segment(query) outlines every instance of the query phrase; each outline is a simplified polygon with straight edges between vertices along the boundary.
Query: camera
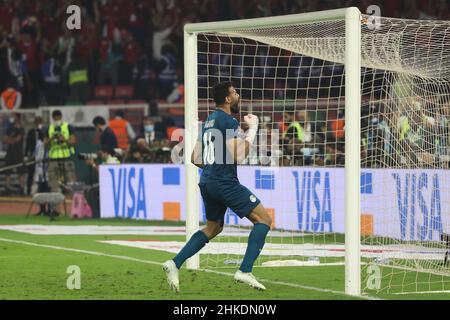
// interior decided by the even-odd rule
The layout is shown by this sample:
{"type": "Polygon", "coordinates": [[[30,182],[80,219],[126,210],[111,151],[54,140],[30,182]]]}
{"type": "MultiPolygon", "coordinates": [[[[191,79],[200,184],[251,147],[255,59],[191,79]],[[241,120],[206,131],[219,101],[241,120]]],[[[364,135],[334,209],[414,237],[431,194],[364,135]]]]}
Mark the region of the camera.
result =
{"type": "Polygon", "coordinates": [[[59,140],[62,135],[61,128],[62,127],[58,126],[56,127],[55,128],[53,138],[55,140],[59,141],[59,140]]]}
{"type": "Polygon", "coordinates": [[[95,153],[79,153],[78,155],[78,159],[81,160],[96,160],[98,157],[99,156],[95,153]]]}

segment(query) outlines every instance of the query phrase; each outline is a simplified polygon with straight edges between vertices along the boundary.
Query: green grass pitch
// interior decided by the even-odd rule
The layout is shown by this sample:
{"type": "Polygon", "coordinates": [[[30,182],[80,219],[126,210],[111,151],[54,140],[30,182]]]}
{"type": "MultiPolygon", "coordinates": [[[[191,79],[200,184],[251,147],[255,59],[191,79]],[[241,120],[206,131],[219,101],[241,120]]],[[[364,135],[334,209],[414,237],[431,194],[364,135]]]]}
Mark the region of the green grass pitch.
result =
{"type": "MultiPolygon", "coordinates": [[[[364,299],[369,298],[392,299],[450,299],[450,293],[394,295],[380,292],[370,292],[366,297],[351,297],[344,294],[344,266],[296,267],[254,267],[254,273],[268,289],[264,292],[257,291],[243,284],[234,283],[232,276],[237,266],[215,268],[202,265],[203,270],[193,271],[182,268],[180,275],[181,292],[177,295],[170,291],[160,264],[174,255],[166,252],[98,243],[97,240],[116,240],[137,238],[148,240],[170,240],[185,241],[183,236],[137,236],[115,235],[106,236],[90,235],[36,235],[0,230],[0,299],[142,299],[146,300],[195,299],[203,300],[212,299],[222,300],[265,299],[269,300],[284,299],[364,299]],[[66,283],[69,276],[66,269],[72,265],[79,266],[81,271],[81,288],[77,290],[69,290],[66,283]]],[[[180,225],[180,223],[110,219],[102,220],[74,220],[62,217],[53,223],[42,217],[34,217],[0,216],[0,225],[21,224],[84,225],[132,226],[169,225],[180,225]]],[[[399,281],[403,283],[414,283],[420,276],[419,283],[432,283],[420,289],[441,290],[450,288],[447,282],[444,287],[438,277],[434,280],[430,275],[413,273],[396,277],[392,272],[381,281],[394,285],[399,281]]],[[[363,282],[366,277],[362,271],[363,282]]]]}

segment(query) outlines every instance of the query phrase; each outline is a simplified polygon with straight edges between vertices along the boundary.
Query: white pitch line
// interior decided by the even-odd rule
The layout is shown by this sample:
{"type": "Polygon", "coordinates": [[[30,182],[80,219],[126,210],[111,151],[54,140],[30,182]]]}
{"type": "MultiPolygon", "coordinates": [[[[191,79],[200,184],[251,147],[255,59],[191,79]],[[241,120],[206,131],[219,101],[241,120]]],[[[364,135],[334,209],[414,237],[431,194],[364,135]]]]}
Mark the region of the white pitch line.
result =
{"type": "Polygon", "coordinates": [[[417,294],[433,294],[446,293],[450,293],[450,290],[439,290],[437,291],[426,291],[414,292],[410,292],[392,293],[392,294],[396,295],[400,295],[417,294]]]}
{"type": "Polygon", "coordinates": [[[102,256],[132,261],[139,262],[156,265],[162,265],[162,263],[157,262],[148,260],[144,260],[136,258],[125,256],[108,254],[106,253],[79,249],[69,248],[57,246],[47,245],[30,242],[10,239],[0,238],[0,242],[1,241],[20,244],[32,246],[45,248],[65,251],[69,251],[79,253],[94,255],[98,256],[102,256]]]}
{"type": "MultiPolygon", "coordinates": [[[[262,282],[266,282],[272,284],[276,284],[286,286],[308,290],[321,292],[328,293],[338,294],[342,295],[346,295],[345,292],[328,289],[319,288],[315,287],[308,286],[296,284],[279,281],[270,280],[261,278],[257,278],[262,282]]],[[[217,271],[209,269],[199,269],[199,271],[203,271],[208,273],[212,273],[229,276],[234,276],[234,274],[233,273],[229,273],[217,271]]],[[[363,299],[372,300],[381,300],[381,299],[373,297],[367,296],[355,296],[363,299]]]]}
{"type": "MultiPolygon", "coordinates": [[[[149,260],[145,260],[126,256],[109,254],[101,252],[86,250],[77,249],[43,244],[36,243],[25,241],[4,238],[0,238],[0,241],[19,244],[50,249],[74,252],[79,253],[113,258],[155,265],[162,266],[163,263],[158,262],[149,260]]],[[[260,281],[272,284],[280,285],[297,288],[314,291],[344,295],[346,295],[345,292],[308,286],[297,284],[271,280],[267,279],[261,279],[260,277],[260,281]]],[[[197,269],[200,271],[233,277],[235,273],[222,272],[209,269],[197,269]]],[[[380,300],[380,299],[368,296],[355,296],[363,299],[374,300],[380,300]]]]}

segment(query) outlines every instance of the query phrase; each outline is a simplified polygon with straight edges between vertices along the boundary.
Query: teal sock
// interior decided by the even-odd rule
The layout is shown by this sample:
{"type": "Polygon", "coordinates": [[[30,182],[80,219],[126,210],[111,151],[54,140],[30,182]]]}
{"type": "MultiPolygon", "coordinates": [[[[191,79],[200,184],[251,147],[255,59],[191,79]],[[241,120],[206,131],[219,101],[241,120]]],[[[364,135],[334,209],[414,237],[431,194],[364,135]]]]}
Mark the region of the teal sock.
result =
{"type": "Polygon", "coordinates": [[[185,261],[186,260],[195,254],[202,249],[209,240],[205,233],[200,230],[194,234],[178,254],[173,259],[174,262],[178,269],[180,268],[185,261]]]}
{"type": "Polygon", "coordinates": [[[266,236],[270,229],[266,224],[258,223],[254,225],[254,226],[249,236],[248,240],[248,244],[244,258],[240,268],[241,272],[251,272],[255,261],[259,255],[264,246],[266,236]]]}

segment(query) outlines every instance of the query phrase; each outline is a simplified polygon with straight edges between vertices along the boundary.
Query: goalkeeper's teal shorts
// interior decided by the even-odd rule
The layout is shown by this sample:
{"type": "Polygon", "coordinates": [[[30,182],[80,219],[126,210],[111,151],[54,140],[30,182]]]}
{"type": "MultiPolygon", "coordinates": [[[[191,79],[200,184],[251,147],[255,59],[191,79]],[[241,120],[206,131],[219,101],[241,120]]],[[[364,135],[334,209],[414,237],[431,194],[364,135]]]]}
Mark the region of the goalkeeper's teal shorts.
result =
{"type": "Polygon", "coordinates": [[[228,207],[241,218],[247,217],[260,202],[260,200],[248,189],[239,183],[240,182],[234,182],[206,183],[200,183],[199,186],[204,203],[207,221],[223,221],[226,210],[228,207]]]}

